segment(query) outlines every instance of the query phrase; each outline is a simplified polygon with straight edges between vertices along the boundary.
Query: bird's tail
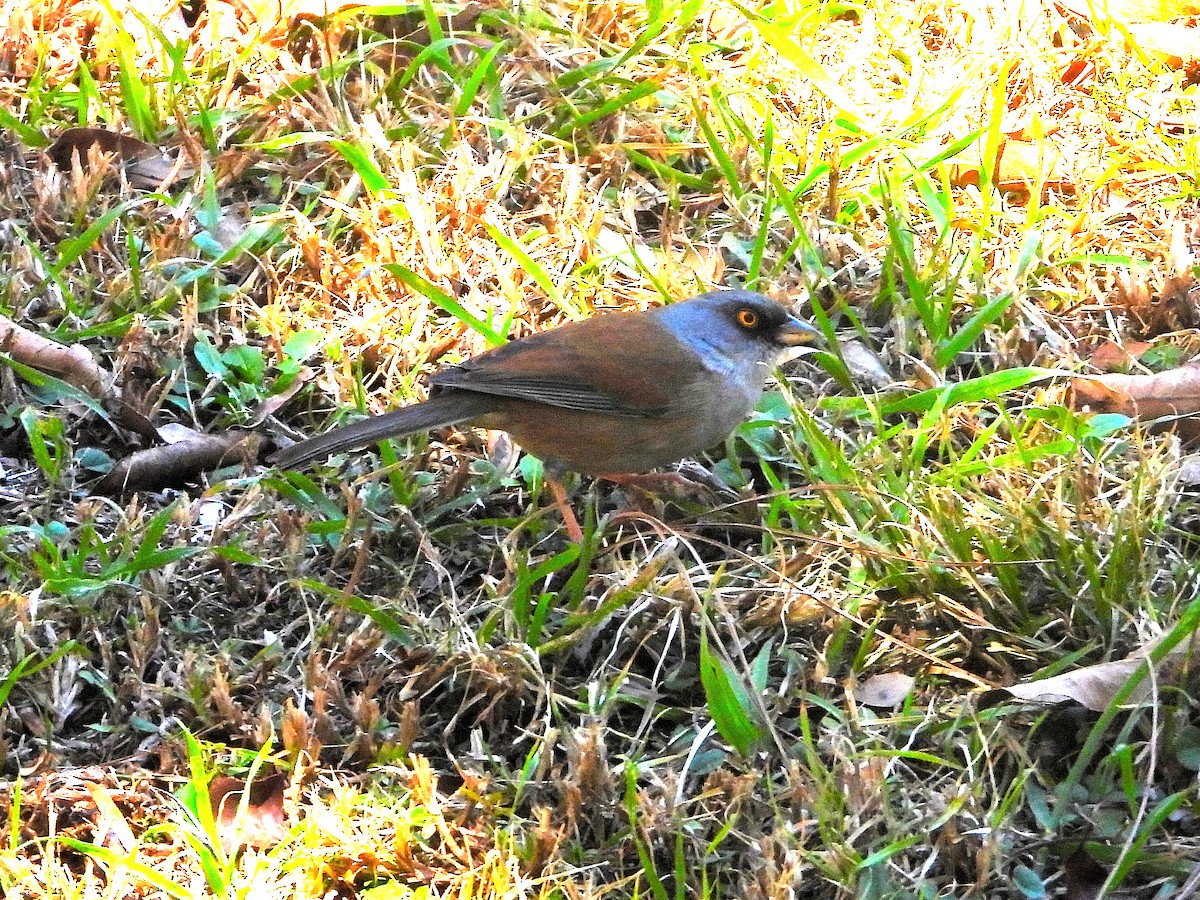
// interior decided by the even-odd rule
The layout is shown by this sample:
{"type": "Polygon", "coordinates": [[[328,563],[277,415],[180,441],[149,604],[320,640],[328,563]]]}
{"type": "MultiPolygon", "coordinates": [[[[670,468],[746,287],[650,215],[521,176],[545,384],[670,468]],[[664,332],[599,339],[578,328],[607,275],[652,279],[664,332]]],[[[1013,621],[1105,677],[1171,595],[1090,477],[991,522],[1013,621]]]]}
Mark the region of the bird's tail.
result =
{"type": "Polygon", "coordinates": [[[485,396],[461,391],[447,391],[423,402],[333,428],[327,432],[298,442],[275,452],[269,459],[270,464],[282,469],[294,468],[332,454],[366,447],[381,440],[471,421],[485,414],[496,401],[485,396]]]}

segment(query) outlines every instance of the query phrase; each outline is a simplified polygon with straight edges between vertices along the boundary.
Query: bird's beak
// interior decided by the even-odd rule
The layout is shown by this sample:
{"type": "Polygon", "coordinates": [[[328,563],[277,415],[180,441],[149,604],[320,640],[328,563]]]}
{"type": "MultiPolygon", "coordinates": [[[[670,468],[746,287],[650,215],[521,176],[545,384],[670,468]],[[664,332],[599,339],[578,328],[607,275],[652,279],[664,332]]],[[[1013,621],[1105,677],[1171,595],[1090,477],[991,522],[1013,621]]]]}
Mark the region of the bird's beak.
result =
{"type": "Polygon", "coordinates": [[[776,330],[776,340],[781,346],[789,347],[807,345],[821,338],[822,334],[818,329],[794,317],[790,318],[776,330]]]}

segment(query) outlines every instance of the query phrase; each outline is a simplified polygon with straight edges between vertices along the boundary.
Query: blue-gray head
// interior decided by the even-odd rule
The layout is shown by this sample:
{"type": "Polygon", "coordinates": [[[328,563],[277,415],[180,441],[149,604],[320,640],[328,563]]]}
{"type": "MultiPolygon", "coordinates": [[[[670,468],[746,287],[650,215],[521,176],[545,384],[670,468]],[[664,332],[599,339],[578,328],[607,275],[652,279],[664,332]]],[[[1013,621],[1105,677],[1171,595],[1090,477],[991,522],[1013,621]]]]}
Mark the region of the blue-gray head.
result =
{"type": "Polygon", "coordinates": [[[740,289],[725,289],[706,293],[659,310],[658,315],[675,336],[698,349],[715,352],[727,357],[752,357],[755,361],[772,362],[785,348],[813,343],[820,336],[820,332],[793,316],[780,304],[758,293],[740,289]]]}

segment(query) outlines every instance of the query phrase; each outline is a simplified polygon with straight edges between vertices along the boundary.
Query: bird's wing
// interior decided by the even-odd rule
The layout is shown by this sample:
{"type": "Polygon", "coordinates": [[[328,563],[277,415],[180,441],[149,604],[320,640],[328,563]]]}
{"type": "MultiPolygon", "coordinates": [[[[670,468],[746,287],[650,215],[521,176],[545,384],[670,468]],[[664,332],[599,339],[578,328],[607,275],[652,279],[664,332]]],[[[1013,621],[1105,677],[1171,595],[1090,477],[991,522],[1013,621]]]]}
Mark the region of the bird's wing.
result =
{"type": "Polygon", "coordinates": [[[629,415],[654,415],[654,409],[637,410],[631,409],[611,396],[585,383],[570,381],[560,376],[552,377],[518,376],[500,372],[473,370],[452,367],[438,373],[432,383],[436,386],[536,402],[567,409],[629,415]]]}
{"type": "Polygon", "coordinates": [[[687,358],[686,347],[658,330],[658,322],[638,314],[609,314],[532,335],[500,347],[438,372],[430,381],[435,387],[469,391],[542,403],[554,407],[633,417],[655,417],[668,413],[678,400],[678,381],[689,377],[697,363],[687,358]]]}

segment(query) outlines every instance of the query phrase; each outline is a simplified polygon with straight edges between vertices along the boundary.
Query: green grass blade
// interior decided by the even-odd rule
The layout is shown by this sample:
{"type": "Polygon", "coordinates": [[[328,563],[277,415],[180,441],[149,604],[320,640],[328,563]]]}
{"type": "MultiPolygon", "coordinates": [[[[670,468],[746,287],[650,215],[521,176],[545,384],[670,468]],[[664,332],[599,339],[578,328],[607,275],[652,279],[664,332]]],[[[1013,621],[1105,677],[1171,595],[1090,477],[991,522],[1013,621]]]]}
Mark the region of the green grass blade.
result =
{"type": "Polygon", "coordinates": [[[586,317],[586,310],[567,303],[554,280],[549,274],[517,241],[490,222],[484,221],[484,226],[489,235],[499,246],[516,259],[522,269],[528,273],[556,307],[575,319],[580,319],[586,317]]]}
{"type": "Polygon", "coordinates": [[[1015,299],[1015,294],[1007,293],[994,298],[974,314],[950,340],[941,345],[935,356],[935,361],[938,366],[943,368],[949,365],[959,353],[964,351],[976,341],[986,327],[994,322],[1007,311],[1015,299]]]}
{"type": "Polygon", "coordinates": [[[557,137],[564,138],[569,136],[572,131],[584,129],[593,122],[610,115],[658,91],[659,85],[655,81],[647,80],[634,84],[617,96],[612,98],[585,112],[576,113],[569,124],[558,130],[557,137]]]}
{"type": "Polygon", "coordinates": [[[958,404],[994,400],[1003,394],[1061,374],[1057,372],[1036,367],[1020,367],[1004,370],[944,387],[931,389],[896,400],[887,400],[880,405],[880,412],[884,415],[893,415],[901,413],[926,412],[944,393],[946,407],[958,404]]]}
{"type": "Polygon", "coordinates": [[[760,731],[748,711],[751,707],[750,700],[736,673],[729,672],[724,657],[710,650],[706,629],[702,627],[700,649],[700,673],[708,708],[718,732],[743,756],[749,755],[751,749],[761,736],[760,731]]]}
{"type": "Polygon", "coordinates": [[[111,869],[126,869],[148,884],[168,895],[183,900],[194,900],[196,895],[191,888],[171,879],[152,868],[131,858],[126,853],[119,853],[109,848],[85,842],[60,834],[54,840],[96,860],[111,869]]]}
{"type": "Polygon", "coordinates": [[[422,276],[402,265],[394,263],[384,264],[385,269],[394,275],[403,283],[416,292],[424,296],[432,303],[483,335],[491,345],[496,346],[505,343],[505,335],[498,332],[489,324],[471,313],[454,298],[444,292],[422,276]]]}
{"type": "Polygon", "coordinates": [[[58,246],[59,254],[51,269],[49,277],[57,277],[69,266],[76,261],[91,248],[103,232],[114,222],[130,210],[149,201],[143,198],[136,198],[121,203],[107,211],[89,225],[83,233],[75,237],[64,240],[58,246]]]}
{"type": "Polygon", "coordinates": [[[865,112],[841,87],[837,80],[805,50],[800,45],[788,30],[764,19],[759,15],[736,2],[731,2],[732,6],[743,13],[751,25],[768,44],[790,65],[836,106],[840,113],[857,125],[870,117],[865,112]]]}
{"type": "Polygon", "coordinates": [[[390,187],[389,181],[365,149],[356,143],[340,140],[331,140],[330,144],[351,166],[362,181],[365,188],[371,196],[378,196],[390,187]]]}
{"type": "Polygon", "coordinates": [[[508,45],[507,41],[499,41],[482,57],[462,87],[460,96],[453,111],[454,118],[460,118],[468,112],[473,104],[481,86],[486,78],[496,80],[495,59],[500,53],[507,49],[508,45]]]}

